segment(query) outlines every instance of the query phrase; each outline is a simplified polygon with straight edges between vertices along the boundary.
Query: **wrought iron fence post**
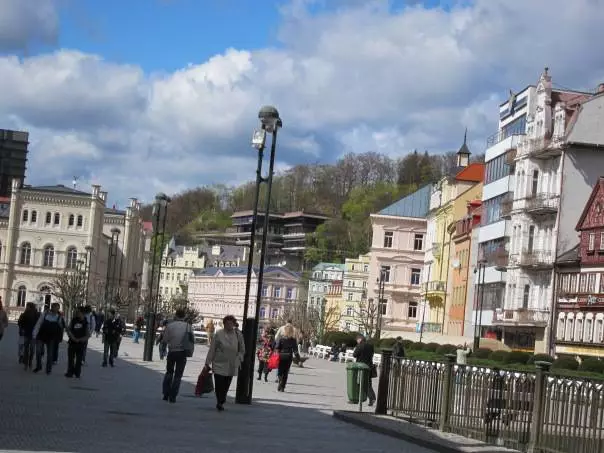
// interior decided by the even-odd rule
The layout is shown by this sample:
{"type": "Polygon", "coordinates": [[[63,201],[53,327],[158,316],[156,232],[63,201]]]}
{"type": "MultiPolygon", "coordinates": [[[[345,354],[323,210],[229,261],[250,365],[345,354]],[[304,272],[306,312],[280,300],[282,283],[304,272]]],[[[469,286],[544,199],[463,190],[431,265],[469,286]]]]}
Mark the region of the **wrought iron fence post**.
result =
{"type": "Polygon", "coordinates": [[[535,365],[537,369],[536,373],[533,408],[530,432],[529,448],[529,452],[533,451],[538,447],[543,427],[542,426],[546,384],[546,380],[551,366],[551,363],[543,361],[536,361],[535,365]]]}
{"type": "Polygon", "coordinates": [[[449,416],[451,404],[451,395],[454,365],[456,361],[456,355],[452,354],[447,354],[446,356],[445,370],[443,376],[443,389],[441,405],[441,412],[440,417],[439,430],[445,431],[449,423],[449,416]]]}
{"type": "Polygon", "coordinates": [[[382,350],[378,390],[375,413],[379,415],[386,415],[387,411],[388,394],[393,350],[391,349],[382,350]]]}

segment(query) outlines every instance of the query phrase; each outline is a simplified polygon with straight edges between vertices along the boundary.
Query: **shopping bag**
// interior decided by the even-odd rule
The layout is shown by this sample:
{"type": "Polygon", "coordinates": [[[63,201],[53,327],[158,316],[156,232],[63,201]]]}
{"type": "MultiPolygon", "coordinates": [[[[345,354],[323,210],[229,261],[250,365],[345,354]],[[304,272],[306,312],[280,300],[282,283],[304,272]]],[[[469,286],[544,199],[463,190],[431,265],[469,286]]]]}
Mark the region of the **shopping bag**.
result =
{"type": "Polygon", "coordinates": [[[269,370],[273,370],[278,368],[279,366],[280,357],[278,353],[273,353],[269,358],[267,362],[267,363],[269,370]]]}
{"type": "Polygon", "coordinates": [[[212,374],[208,371],[203,370],[199,375],[195,389],[195,395],[199,397],[204,394],[212,393],[214,391],[214,387],[212,378],[212,374]]]}

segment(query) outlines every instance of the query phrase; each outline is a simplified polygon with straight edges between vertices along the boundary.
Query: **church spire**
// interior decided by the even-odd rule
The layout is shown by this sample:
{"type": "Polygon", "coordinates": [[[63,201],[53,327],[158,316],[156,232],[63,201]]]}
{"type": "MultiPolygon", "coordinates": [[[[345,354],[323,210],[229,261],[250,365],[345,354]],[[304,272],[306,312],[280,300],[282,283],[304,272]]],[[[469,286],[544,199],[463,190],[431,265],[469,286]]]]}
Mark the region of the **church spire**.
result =
{"type": "Polygon", "coordinates": [[[457,153],[457,167],[466,167],[469,165],[469,161],[471,153],[467,145],[467,128],[466,126],[463,143],[457,153]]]}

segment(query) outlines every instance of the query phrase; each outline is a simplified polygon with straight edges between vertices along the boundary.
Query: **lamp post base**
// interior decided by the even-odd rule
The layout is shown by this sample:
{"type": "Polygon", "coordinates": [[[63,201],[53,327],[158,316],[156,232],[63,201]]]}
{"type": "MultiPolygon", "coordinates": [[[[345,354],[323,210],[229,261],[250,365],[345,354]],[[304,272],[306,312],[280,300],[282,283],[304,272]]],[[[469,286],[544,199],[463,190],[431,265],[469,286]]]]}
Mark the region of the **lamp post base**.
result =
{"type": "Polygon", "coordinates": [[[156,313],[150,313],[148,319],[145,335],[144,347],[143,356],[143,361],[149,362],[153,360],[153,352],[155,340],[155,333],[156,313]]]}
{"type": "Polygon", "coordinates": [[[474,339],[473,345],[473,349],[474,351],[480,348],[480,336],[475,336],[474,339]]]}
{"type": "Polygon", "coordinates": [[[236,396],[235,400],[237,404],[252,404],[252,395],[254,372],[254,359],[256,351],[256,334],[257,330],[256,326],[256,322],[254,318],[248,318],[244,321],[242,334],[243,334],[245,345],[245,353],[244,360],[237,378],[236,396]]]}

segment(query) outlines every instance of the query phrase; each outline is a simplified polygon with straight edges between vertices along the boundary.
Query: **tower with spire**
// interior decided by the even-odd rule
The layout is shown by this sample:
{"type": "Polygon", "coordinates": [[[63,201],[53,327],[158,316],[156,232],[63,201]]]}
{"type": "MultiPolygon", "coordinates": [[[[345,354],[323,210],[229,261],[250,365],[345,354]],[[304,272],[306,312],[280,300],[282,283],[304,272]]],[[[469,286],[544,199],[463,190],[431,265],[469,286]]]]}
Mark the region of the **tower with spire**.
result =
{"type": "Polygon", "coordinates": [[[467,127],[464,134],[464,140],[462,145],[456,154],[457,156],[457,160],[456,162],[458,169],[464,168],[469,165],[470,157],[471,153],[467,145],[467,127]]]}

